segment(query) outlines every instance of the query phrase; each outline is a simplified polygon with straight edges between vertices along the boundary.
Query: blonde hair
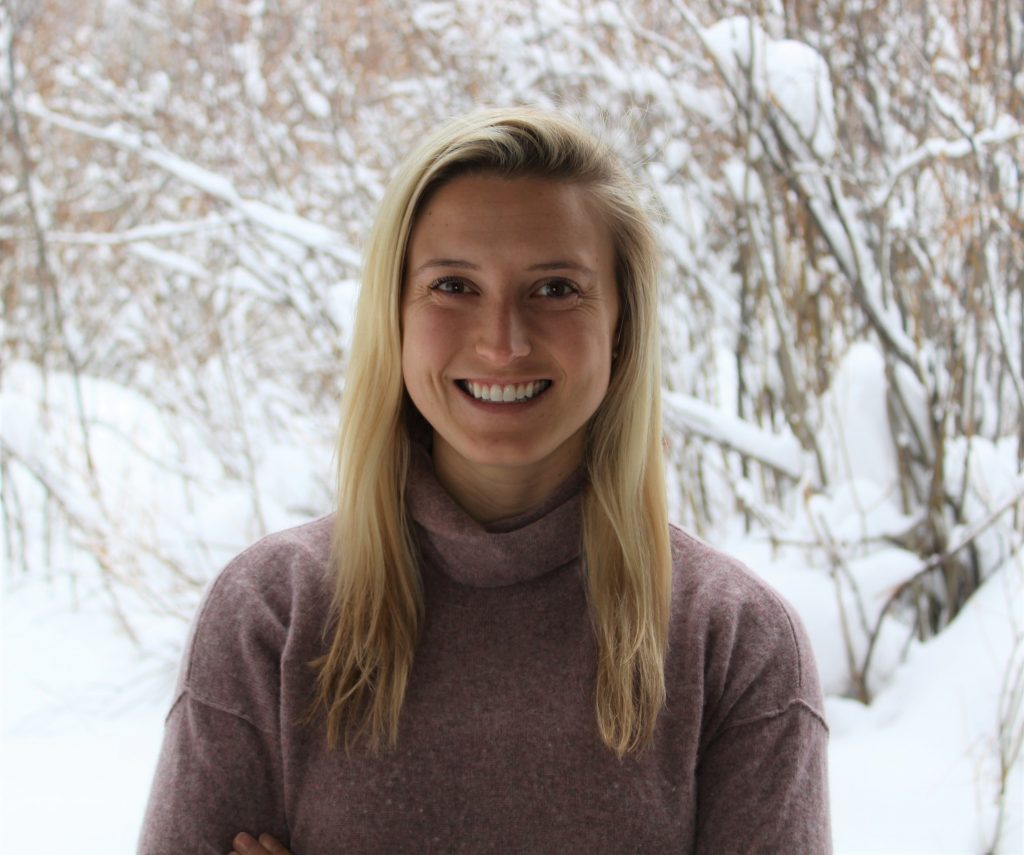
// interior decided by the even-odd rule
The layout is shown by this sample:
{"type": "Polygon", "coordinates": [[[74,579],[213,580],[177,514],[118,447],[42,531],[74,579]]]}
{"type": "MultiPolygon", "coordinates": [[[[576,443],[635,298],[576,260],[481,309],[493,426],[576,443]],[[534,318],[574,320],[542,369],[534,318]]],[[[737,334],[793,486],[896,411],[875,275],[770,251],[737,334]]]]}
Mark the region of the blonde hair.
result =
{"type": "Polygon", "coordinates": [[[451,122],[420,145],[399,170],[386,191],[368,242],[350,361],[346,376],[338,450],[338,507],[331,546],[335,583],[329,652],[313,663],[319,674],[312,716],[325,711],[329,744],[334,748],[343,732],[346,750],[364,736],[373,748],[396,742],[398,723],[425,608],[415,546],[404,502],[413,407],[405,398],[401,362],[400,308],[404,257],[415,216],[429,193],[460,174],[481,172],[509,178],[530,177],[570,182],[587,188],[602,209],[614,235],[621,309],[617,347],[609,388],[588,429],[582,544],[590,615],[598,651],[595,698],[598,729],[604,742],[620,756],[649,744],[665,697],[664,660],[667,646],[671,567],[662,455],[660,400],[660,352],[656,306],[659,259],[656,237],[636,187],[610,149],[567,119],[528,108],[483,111],[451,122]]]}

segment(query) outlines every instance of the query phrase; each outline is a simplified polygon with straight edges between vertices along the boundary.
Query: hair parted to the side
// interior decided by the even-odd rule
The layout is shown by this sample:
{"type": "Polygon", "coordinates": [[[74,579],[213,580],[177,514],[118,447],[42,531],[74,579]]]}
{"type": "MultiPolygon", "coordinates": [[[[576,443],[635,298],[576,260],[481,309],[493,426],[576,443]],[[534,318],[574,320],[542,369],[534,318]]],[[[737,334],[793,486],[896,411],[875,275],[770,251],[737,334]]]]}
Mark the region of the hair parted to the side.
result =
{"type": "Polygon", "coordinates": [[[662,454],[657,293],[659,258],[656,236],[636,185],[609,148],[574,123],[554,114],[525,107],[483,111],[455,120],[424,141],[403,164],[386,191],[365,252],[362,285],[343,397],[338,452],[338,507],[331,546],[335,585],[328,653],[316,661],[317,692],[309,720],[325,713],[329,745],[335,747],[341,737],[347,750],[364,737],[372,748],[394,744],[424,610],[416,548],[403,502],[409,455],[409,411],[402,380],[400,310],[404,258],[415,217],[429,194],[458,175],[477,172],[571,182],[589,190],[614,234],[621,311],[617,347],[608,393],[588,427],[582,543],[590,613],[598,650],[595,701],[601,739],[619,756],[648,745],[665,698],[664,661],[667,646],[671,566],[662,454]]]}

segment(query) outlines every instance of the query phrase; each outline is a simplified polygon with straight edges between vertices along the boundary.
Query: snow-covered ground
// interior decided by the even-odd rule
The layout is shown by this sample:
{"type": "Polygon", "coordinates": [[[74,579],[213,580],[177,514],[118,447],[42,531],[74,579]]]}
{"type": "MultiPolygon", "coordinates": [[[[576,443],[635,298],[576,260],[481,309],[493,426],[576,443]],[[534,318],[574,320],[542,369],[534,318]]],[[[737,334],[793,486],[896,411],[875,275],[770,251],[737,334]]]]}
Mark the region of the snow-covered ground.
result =
{"type": "Polygon", "coordinates": [[[4,852],[46,855],[75,851],[94,853],[132,853],[161,737],[162,718],[170,689],[168,669],[141,658],[99,604],[95,591],[76,598],[66,583],[11,584],[5,591],[3,605],[2,735],[0,739],[0,821],[5,829],[4,852]]]}

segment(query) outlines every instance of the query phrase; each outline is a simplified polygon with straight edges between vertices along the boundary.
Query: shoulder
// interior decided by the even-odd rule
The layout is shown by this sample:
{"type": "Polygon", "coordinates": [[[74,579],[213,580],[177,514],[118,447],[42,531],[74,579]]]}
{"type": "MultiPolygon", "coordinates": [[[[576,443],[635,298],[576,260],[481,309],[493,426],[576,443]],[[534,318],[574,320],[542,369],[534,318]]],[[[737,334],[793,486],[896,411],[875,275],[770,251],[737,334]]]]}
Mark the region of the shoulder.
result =
{"type": "Polygon", "coordinates": [[[792,607],[766,582],[740,561],[679,528],[670,526],[673,569],[673,611],[684,611],[693,617],[711,622],[721,629],[731,627],[738,631],[789,631],[782,633],[792,638],[796,634],[798,619],[792,607]]]}
{"type": "Polygon", "coordinates": [[[719,716],[731,723],[779,713],[794,705],[803,705],[823,720],[823,704],[816,666],[806,631],[795,609],[776,591],[741,562],[677,527],[670,527],[673,564],[673,587],[670,650],[683,650],[685,658],[698,657],[706,702],[715,705],[719,716]]]}
{"type": "Polygon", "coordinates": [[[278,685],[281,662],[299,627],[320,630],[326,602],[330,599],[330,584],[328,579],[332,516],[263,537],[230,561],[212,582],[203,597],[192,626],[179,681],[179,691],[186,691],[206,704],[243,717],[264,730],[273,723],[252,718],[262,710],[258,693],[278,685]]]}
{"type": "Polygon", "coordinates": [[[316,575],[325,571],[329,558],[333,516],[328,515],[298,526],[267,535],[254,543],[229,562],[213,581],[204,597],[200,612],[200,620],[206,611],[239,600],[262,599],[269,605],[280,604],[281,598],[289,598],[313,581],[316,575]]]}

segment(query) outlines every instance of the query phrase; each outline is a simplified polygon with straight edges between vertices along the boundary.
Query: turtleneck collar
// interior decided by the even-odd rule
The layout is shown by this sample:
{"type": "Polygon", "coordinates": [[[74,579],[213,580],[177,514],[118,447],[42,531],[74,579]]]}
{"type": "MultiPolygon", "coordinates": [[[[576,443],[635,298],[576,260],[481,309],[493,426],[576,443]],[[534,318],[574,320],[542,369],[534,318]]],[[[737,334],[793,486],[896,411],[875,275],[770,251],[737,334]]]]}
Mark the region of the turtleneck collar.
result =
{"type": "Polygon", "coordinates": [[[468,515],[451,497],[436,479],[431,456],[424,443],[414,440],[411,444],[410,466],[406,490],[407,508],[421,535],[421,543],[436,559],[440,569],[460,584],[485,588],[506,586],[535,579],[577,558],[580,552],[583,471],[579,470],[562,484],[547,500],[528,512],[483,526],[468,515]]]}

